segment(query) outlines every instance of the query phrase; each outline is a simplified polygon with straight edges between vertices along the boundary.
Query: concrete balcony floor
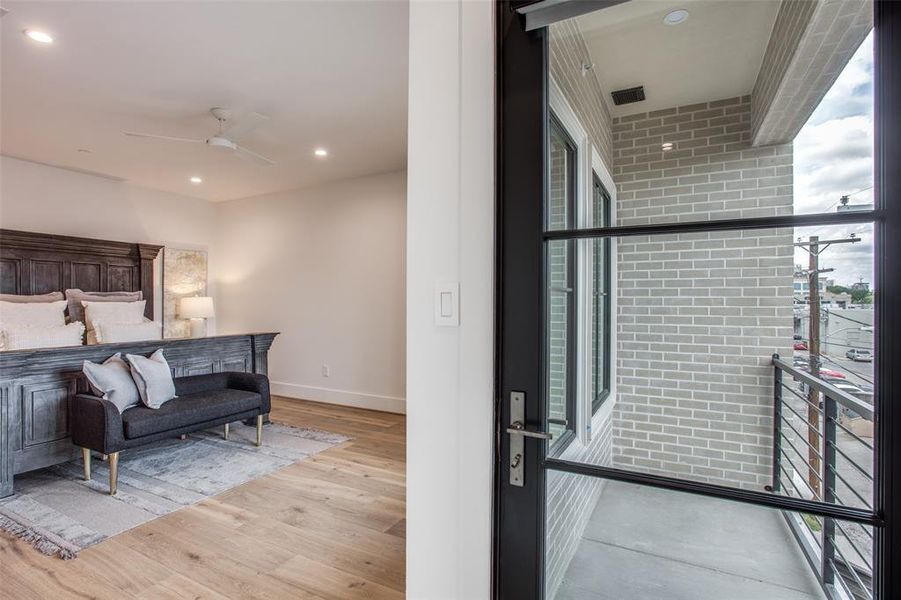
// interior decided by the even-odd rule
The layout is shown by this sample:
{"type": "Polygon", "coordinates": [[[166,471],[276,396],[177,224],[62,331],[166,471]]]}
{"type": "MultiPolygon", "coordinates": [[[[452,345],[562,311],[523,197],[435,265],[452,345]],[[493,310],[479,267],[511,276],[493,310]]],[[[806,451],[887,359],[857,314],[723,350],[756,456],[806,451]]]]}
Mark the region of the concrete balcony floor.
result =
{"type": "Polygon", "coordinates": [[[776,510],[688,494],[608,481],[602,493],[556,596],[558,600],[818,600],[825,598],[782,514],[776,510]]]}

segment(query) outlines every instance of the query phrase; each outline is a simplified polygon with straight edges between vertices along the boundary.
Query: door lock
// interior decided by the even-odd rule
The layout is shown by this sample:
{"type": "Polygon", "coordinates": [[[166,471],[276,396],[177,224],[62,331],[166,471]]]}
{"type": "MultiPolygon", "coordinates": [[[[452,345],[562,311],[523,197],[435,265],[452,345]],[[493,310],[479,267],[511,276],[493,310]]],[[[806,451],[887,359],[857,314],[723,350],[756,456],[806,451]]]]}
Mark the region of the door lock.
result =
{"type": "Polygon", "coordinates": [[[517,468],[520,464],[522,459],[522,455],[520,454],[515,455],[512,460],[510,465],[511,469],[513,469],[517,468]]]}

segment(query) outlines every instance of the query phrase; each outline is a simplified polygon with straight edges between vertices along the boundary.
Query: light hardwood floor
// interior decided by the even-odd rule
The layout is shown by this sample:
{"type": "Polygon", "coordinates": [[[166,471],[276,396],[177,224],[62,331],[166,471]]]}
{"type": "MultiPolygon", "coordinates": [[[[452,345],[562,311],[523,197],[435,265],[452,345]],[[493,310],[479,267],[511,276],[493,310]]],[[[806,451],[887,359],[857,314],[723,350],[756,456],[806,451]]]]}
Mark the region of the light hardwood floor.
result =
{"type": "Polygon", "coordinates": [[[274,397],[271,418],[277,422],[320,429],[350,436],[354,439],[294,465],[138,527],[81,552],[76,560],[66,561],[41,555],[28,545],[0,532],[0,599],[110,598],[167,599],[223,598],[388,599],[404,597],[405,479],[405,417],[398,415],[274,397]]]}

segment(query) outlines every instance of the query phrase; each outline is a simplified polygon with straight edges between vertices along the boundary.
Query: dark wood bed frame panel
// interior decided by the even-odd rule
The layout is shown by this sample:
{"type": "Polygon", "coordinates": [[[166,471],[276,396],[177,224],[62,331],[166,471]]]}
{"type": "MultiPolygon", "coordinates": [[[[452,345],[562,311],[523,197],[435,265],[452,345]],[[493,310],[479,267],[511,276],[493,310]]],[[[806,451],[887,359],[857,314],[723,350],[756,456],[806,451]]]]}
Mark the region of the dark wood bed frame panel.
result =
{"type": "MultiPolygon", "coordinates": [[[[176,339],[0,352],[0,498],[11,495],[16,474],[69,461],[77,455],[70,437],[70,400],[75,394],[89,391],[81,369],[83,361],[102,362],[115,353],[149,355],[161,347],[175,377],[225,371],[238,371],[268,374],[268,350],[278,333],[253,333],[189,339],[176,339]]],[[[152,319],[154,302],[153,263],[162,246],[149,244],[136,244],[0,229],[0,293],[38,294],[74,288],[90,291],[142,291],[147,302],[145,315],[152,319]]]]}
{"type": "Polygon", "coordinates": [[[176,339],[0,352],[0,498],[13,494],[13,479],[16,474],[69,461],[76,457],[77,451],[70,438],[70,400],[76,393],[90,393],[82,371],[82,361],[102,362],[115,353],[149,355],[161,347],[175,377],[227,371],[268,374],[268,352],[277,333],[253,333],[189,339],[176,339]]]}
{"type": "Polygon", "coordinates": [[[87,291],[142,291],[146,301],[145,316],[153,319],[154,301],[153,262],[163,247],[159,245],[112,241],[0,229],[0,293],[32,295],[77,288],[87,291]]]}

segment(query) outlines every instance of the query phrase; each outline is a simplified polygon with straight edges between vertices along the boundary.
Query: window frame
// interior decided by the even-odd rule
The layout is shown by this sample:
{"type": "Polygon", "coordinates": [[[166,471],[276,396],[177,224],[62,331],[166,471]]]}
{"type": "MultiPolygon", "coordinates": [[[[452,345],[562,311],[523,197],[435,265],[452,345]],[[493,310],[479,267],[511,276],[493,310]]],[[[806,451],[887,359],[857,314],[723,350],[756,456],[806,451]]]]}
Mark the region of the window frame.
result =
{"type": "MultiPolygon", "coordinates": [[[[605,324],[602,341],[596,338],[593,331],[591,332],[593,347],[591,370],[600,362],[596,360],[598,353],[598,342],[603,346],[603,365],[591,389],[591,415],[595,415],[604,403],[611,397],[613,363],[612,365],[613,328],[614,324],[612,306],[614,293],[612,276],[613,262],[613,239],[603,237],[604,257],[604,288],[605,299],[602,316],[605,324]],[[602,380],[602,386],[597,386],[597,380],[602,380]]],[[[603,208],[603,223],[592,222],[594,225],[609,226],[612,222],[612,199],[596,170],[592,169],[591,191],[592,215],[596,217],[595,194],[601,193],[603,208]]],[[[598,293],[595,287],[597,279],[597,250],[593,247],[592,258],[592,286],[591,293],[594,298],[598,293]]],[[[597,306],[592,302],[593,325],[598,322],[597,306]]]]}
{"type": "MultiPolygon", "coordinates": [[[[575,323],[569,323],[570,327],[575,327],[577,346],[567,373],[576,377],[573,421],[563,435],[549,443],[548,456],[565,459],[580,454],[592,441],[593,431],[599,431],[605,420],[610,418],[616,398],[616,379],[615,375],[616,355],[616,238],[609,238],[607,330],[609,338],[605,367],[608,377],[605,396],[597,403],[592,385],[592,363],[593,253],[590,241],[572,240],[577,275],[573,285],[576,302],[575,323]]],[[[574,219],[579,228],[593,227],[593,194],[595,177],[608,197],[606,225],[612,225],[616,218],[616,189],[611,172],[600,153],[592,143],[586,130],[553,77],[549,77],[548,116],[549,136],[552,119],[568,135],[576,149],[576,189],[574,219]]]]}
{"type": "MultiPolygon", "coordinates": [[[[548,455],[559,456],[577,435],[578,420],[578,389],[579,323],[578,312],[579,308],[578,293],[580,288],[579,283],[577,242],[573,239],[566,242],[567,264],[567,281],[570,287],[567,297],[565,400],[565,423],[554,422],[548,417],[548,424],[553,422],[564,427],[563,433],[551,441],[548,455]]],[[[579,162],[581,157],[580,146],[559,117],[551,109],[548,116],[548,137],[554,129],[570,151],[571,159],[567,166],[567,205],[566,228],[580,224],[579,215],[580,196],[579,191],[580,173],[579,162]]],[[[550,262],[549,246],[545,245],[544,267],[545,271],[545,281],[549,282],[550,262]]],[[[550,285],[545,285],[545,306],[550,310],[551,290],[550,285]]],[[[546,202],[545,206],[544,225],[546,230],[550,230],[546,202]]],[[[550,163],[547,167],[548,200],[550,196],[550,163]]],[[[550,397],[550,376],[546,380],[545,392],[550,397]]],[[[546,314],[546,329],[550,329],[550,320],[546,314]]]]}

